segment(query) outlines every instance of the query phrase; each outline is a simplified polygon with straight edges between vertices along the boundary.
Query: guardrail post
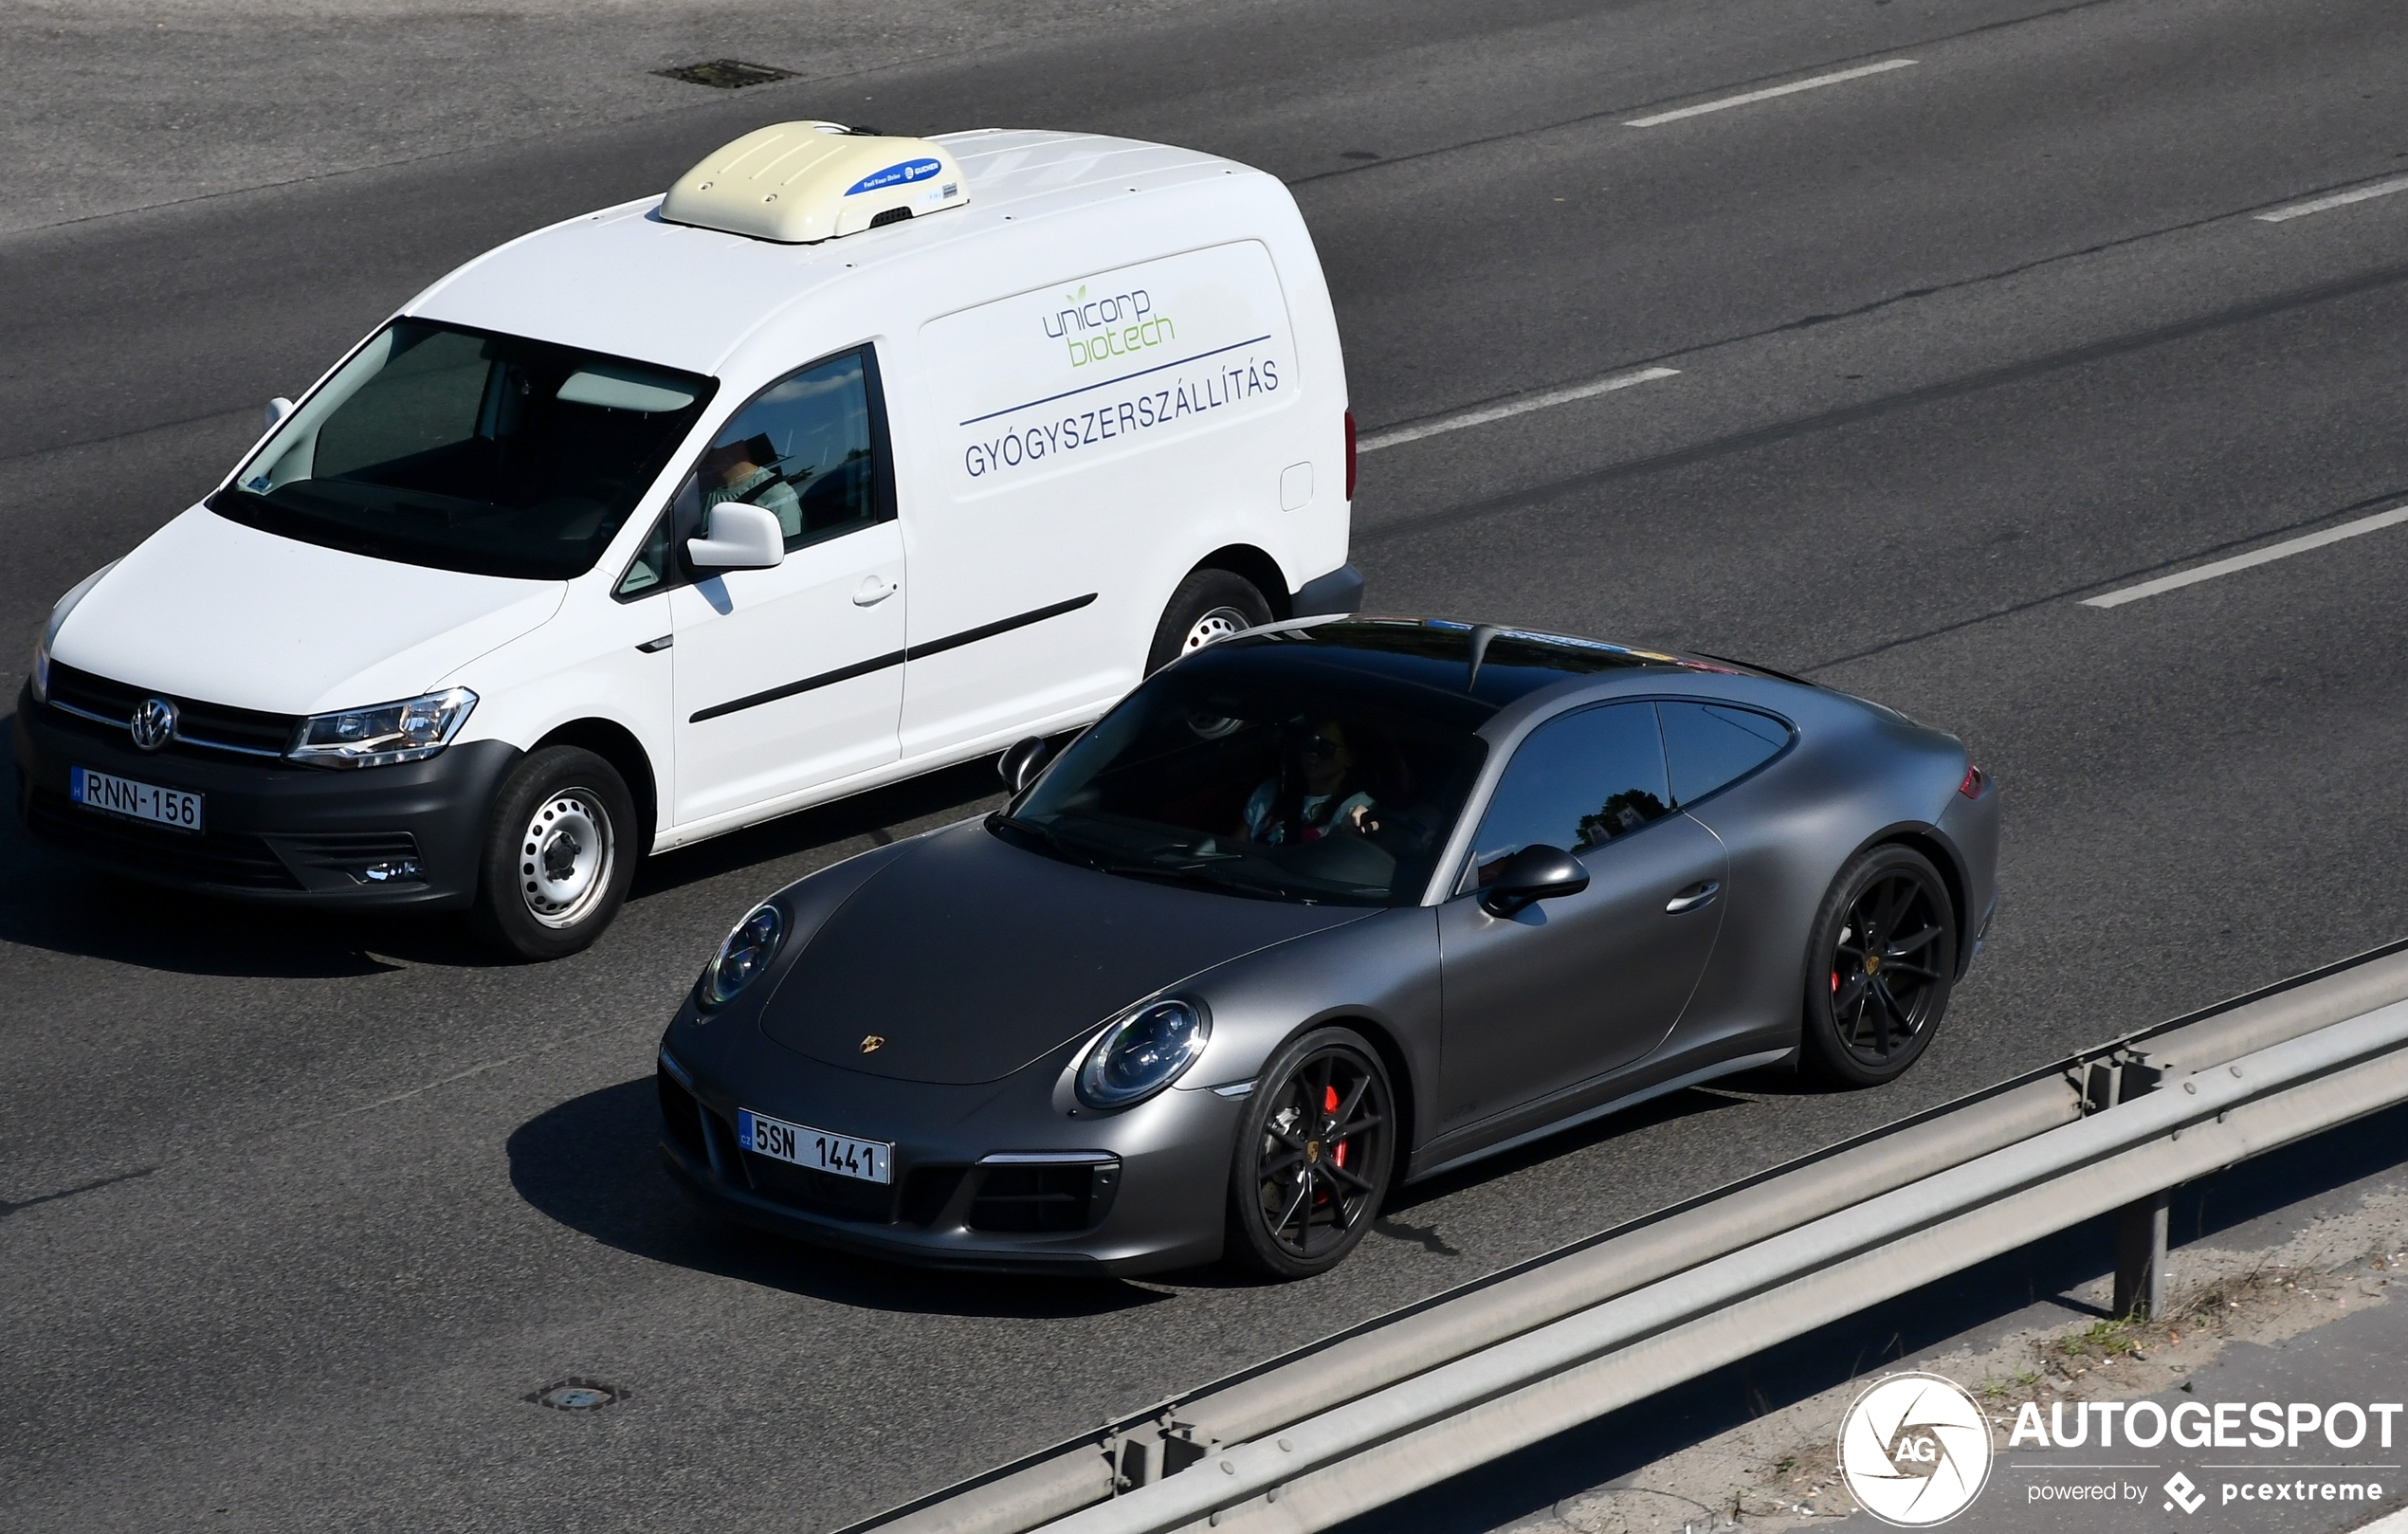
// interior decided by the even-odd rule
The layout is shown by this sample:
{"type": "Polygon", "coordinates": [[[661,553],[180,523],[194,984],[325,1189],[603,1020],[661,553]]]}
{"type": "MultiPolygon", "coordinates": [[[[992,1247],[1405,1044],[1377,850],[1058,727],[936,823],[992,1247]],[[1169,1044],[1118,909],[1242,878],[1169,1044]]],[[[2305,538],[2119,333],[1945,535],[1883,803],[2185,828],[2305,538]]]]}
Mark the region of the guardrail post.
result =
{"type": "Polygon", "coordinates": [[[2118,1213],[2113,1312],[2118,1318],[2163,1319],[2166,1302],[2166,1254],[2170,1189],[2124,1206],[2118,1213]]]}

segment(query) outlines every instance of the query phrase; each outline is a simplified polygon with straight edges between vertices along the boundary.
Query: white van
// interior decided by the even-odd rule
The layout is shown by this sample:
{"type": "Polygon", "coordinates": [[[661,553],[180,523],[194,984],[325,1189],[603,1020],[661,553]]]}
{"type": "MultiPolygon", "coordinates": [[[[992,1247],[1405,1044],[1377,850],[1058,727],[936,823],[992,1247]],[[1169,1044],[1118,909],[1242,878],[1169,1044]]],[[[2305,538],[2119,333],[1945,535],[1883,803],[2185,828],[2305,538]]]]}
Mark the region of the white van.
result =
{"type": "Polygon", "coordinates": [[[910,140],[789,122],[737,139],[657,196],[570,220],[494,249],[435,283],[293,404],[272,403],[268,433],[220,488],[59,601],[15,719],[21,813],[43,844],[149,880],[273,902],[465,910],[505,952],[552,958],[589,944],[615,913],[640,857],[1090,721],[1150,669],[1221,632],[1277,618],[1353,610],[1362,583],[1346,562],[1354,449],[1339,339],[1315,248],[1286,188],[1266,173],[1192,151],[1091,136],[993,130],[910,140]]]}

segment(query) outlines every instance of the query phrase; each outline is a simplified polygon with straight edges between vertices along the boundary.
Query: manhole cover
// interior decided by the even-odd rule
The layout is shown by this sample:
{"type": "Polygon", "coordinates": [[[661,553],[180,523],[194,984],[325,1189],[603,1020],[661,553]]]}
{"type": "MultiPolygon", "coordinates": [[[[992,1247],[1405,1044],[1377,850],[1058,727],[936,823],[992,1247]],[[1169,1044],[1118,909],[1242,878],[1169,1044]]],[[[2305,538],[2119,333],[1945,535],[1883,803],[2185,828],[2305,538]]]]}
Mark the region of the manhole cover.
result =
{"type": "Polygon", "coordinates": [[[629,1392],[596,1379],[571,1378],[555,1382],[522,1397],[525,1401],[552,1409],[571,1412],[594,1410],[629,1398],[629,1392]]]}
{"type": "Polygon", "coordinates": [[[654,71],[658,75],[682,82],[721,89],[737,89],[794,77],[794,72],[739,61],[721,59],[654,71]]]}

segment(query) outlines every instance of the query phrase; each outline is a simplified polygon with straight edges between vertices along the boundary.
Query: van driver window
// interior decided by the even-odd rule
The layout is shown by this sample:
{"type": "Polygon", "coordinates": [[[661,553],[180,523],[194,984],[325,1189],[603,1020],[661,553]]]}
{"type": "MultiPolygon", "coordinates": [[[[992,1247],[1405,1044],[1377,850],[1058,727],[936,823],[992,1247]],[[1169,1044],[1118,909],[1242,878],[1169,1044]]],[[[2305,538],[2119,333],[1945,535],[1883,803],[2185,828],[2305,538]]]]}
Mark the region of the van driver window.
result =
{"type": "Polygon", "coordinates": [[[1526,847],[1541,843],[1577,853],[1591,849],[1643,827],[1669,812],[1669,790],[1654,704],[1632,702],[1586,709],[1548,722],[1525,740],[1514,755],[1493,794],[1475,839],[1473,863],[1480,887],[1492,883],[1505,858],[1526,847]]]}
{"type": "Polygon", "coordinates": [[[706,536],[708,508],[733,500],[760,506],[776,516],[790,551],[880,520],[867,385],[863,359],[856,352],[791,375],[755,397],[722,429],[700,462],[696,485],[704,507],[706,536]]]}

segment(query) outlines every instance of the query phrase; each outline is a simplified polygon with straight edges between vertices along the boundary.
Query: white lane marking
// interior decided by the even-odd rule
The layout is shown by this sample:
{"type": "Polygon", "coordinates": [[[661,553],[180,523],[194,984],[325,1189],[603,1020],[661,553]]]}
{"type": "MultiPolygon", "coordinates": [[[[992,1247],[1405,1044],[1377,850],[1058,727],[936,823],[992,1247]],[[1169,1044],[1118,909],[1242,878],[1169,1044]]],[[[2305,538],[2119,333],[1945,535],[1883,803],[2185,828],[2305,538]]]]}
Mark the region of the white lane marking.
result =
{"type": "Polygon", "coordinates": [[[1909,66],[1919,61],[1900,58],[1831,73],[1770,88],[1754,91],[1626,121],[1624,126],[1650,127],[1909,66]]]}
{"type": "Polygon", "coordinates": [[[1453,431],[1609,393],[1657,379],[1678,375],[1678,369],[1652,367],[1546,392],[1360,438],[1356,447],[1359,455],[1434,435],[1453,431]]]}
{"type": "Polygon", "coordinates": [[[2112,608],[2408,521],[2408,504],[2384,512],[2247,553],[2083,600],[2082,604],[2098,608],[2112,608]]]}
{"type": "Polygon", "coordinates": [[[2253,215],[2260,222],[2281,222],[2375,198],[2408,191],[2408,175],[2276,209],[2253,215]]]}

